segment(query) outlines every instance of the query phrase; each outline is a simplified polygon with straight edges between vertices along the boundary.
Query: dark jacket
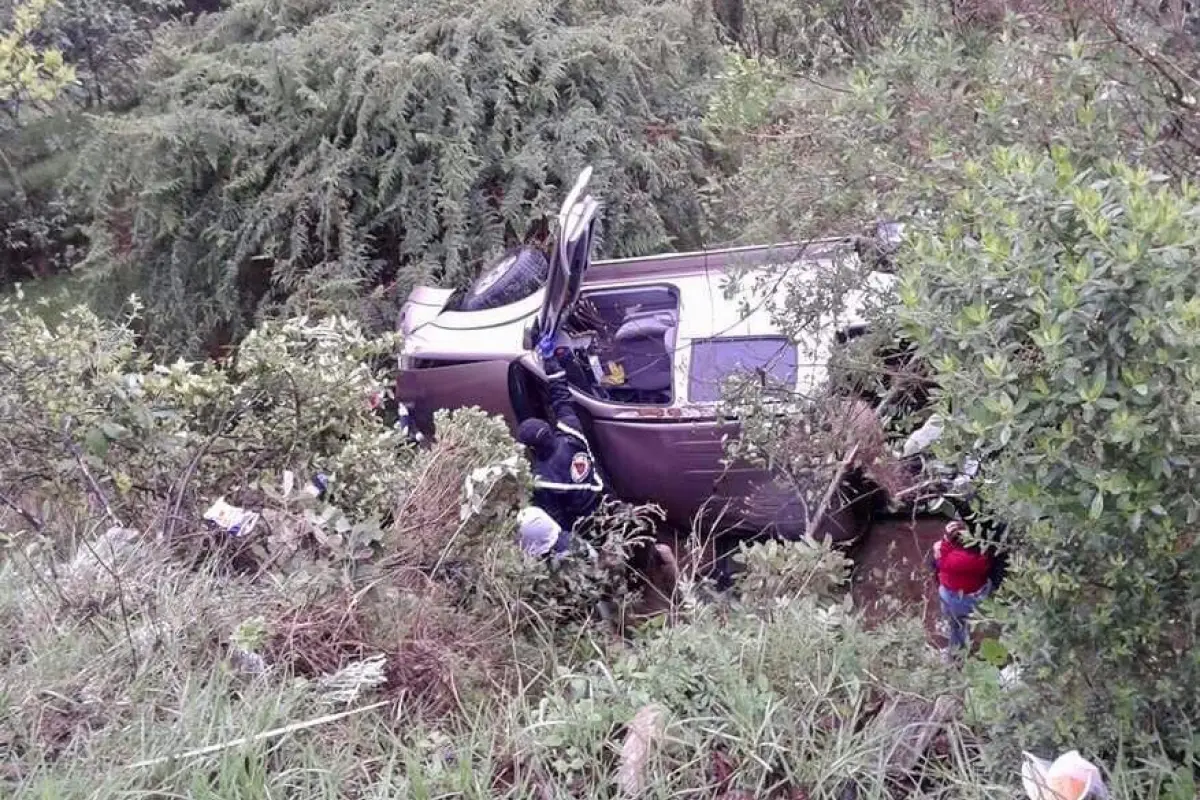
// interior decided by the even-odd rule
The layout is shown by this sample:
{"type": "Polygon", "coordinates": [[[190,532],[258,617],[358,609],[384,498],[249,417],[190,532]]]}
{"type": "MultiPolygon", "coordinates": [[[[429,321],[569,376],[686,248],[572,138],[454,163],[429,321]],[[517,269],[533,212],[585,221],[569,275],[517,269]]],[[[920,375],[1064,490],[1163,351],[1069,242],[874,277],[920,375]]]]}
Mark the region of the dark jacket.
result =
{"type": "Polygon", "coordinates": [[[575,410],[564,372],[555,359],[546,359],[550,398],[555,417],[553,449],[547,454],[538,456],[532,465],[534,476],[533,504],[544,510],[568,532],[572,529],[576,521],[591,514],[599,504],[605,485],[575,410]]]}

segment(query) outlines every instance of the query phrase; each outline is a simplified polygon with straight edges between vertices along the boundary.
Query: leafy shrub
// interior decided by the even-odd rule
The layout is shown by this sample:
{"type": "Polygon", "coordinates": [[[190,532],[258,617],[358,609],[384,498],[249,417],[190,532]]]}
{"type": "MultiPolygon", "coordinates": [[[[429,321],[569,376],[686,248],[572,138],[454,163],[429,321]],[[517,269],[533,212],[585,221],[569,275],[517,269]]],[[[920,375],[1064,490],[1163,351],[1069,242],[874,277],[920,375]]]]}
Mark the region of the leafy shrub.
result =
{"type": "Polygon", "coordinates": [[[885,696],[892,691],[932,692],[938,680],[928,662],[916,627],[866,634],[851,616],[843,617],[810,595],[784,595],[772,598],[770,611],[702,609],[684,626],[653,632],[633,649],[559,676],[545,700],[525,713],[526,734],[516,742],[526,755],[524,768],[572,791],[609,785],[616,770],[610,742],[628,731],[639,710],[651,704],[663,709],[665,729],[652,743],[641,769],[651,775],[650,782],[666,794],[690,790],[788,795],[835,796],[856,784],[862,796],[876,796],[886,785],[882,766],[892,742],[886,737],[860,731],[885,696]]]}
{"type": "Polygon", "coordinates": [[[839,599],[849,576],[851,561],[828,541],[783,541],[773,540],[750,548],[739,555],[748,568],[738,584],[742,601],[749,605],[769,608],[774,604],[799,595],[809,596],[826,602],[839,599]]]}
{"type": "Polygon", "coordinates": [[[1200,679],[1195,620],[1200,610],[1200,551],[1194,545],[1198,503],[1192,471],[1198,457],[1195,398],[1200,377],[1191,357],[1200,341],[1200,286],[1195,268],[1197,193],[1189,187],[1177,191],[1146,170],[1113,161],[1085,168],[1063,147],[1046,156],[1017,148],[996,150],[988,161],[964,165],[967,187],[953,196],[943,220],[925,227],[908,256],[902,293],[908,332],[935,368],[949,425],[940,447],[946,452],[978,452],[985,466],[984,496],[1014,529],[1018,547],[1008,597],[1006,646],[1023,666],[1029,694],[1018,694],[1028,735],[1135,756],[1156,752],[1160,735],[1178,758],[1187,752],[1200,719],[1194,688],[1200,679]]]}
{"type": "Polygon", "coordinates": [[[305,480],[324,472],[330,481],[328,500],[354,509],[361,522],[374,517],[378,525],[390,511],[400,472],[411,458],[399,433],[382,425],[371,403],[389,389],[367,362],[395,346],[392,337],[368,340],[353,322],[339,318],[318,322],[301,318],[274,323],[253,332],[230,363],[156,365],[136,347],[137,308],[118,326],[81,307],[70,309],[54,327],[13,297],[0,301],[0,313],[7,321],[0,333],[0,359],[7,376],[0,393],[3,446],[13,455],[0,479],[0,498],[39,530],[54,516],[86,518],[99,508],[124,525],[159,526],[166,532],[196,530],[201,506],[227,494],[232,501],[260,499],[263,487],[277,485],[288,470],[305,480]]]}
{"type": "Polygon", "coordinates": [[[717,85],[709,99],[705,121],[708,126],[720,132],[732,133],[731,139],[741,132],[757,129],[768,120],[770,111],[781,84],[781,71],[773,61],[764,57],[754,58],[744,56],[733,50],[726,53],[724,68],[718,77],[717,85]]]}

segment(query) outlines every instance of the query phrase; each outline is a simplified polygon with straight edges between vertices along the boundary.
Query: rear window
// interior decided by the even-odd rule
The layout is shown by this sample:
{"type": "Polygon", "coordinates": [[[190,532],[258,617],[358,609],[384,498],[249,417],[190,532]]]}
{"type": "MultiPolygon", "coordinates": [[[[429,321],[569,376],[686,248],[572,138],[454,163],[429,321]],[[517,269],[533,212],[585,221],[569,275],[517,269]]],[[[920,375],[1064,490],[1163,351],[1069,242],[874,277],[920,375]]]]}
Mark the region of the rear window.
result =
{"type": "Polygon", "coordinates": [[[771,381],[790,387],[795,386],[797,378],[797,348],[785,337],[748,337],[744,338],[722,338],[696,341],[692,344],[688,394],[690,402],[714,402],[719,400],[724,382],[729,376],[748,371],[763,370],[771,381]]]}

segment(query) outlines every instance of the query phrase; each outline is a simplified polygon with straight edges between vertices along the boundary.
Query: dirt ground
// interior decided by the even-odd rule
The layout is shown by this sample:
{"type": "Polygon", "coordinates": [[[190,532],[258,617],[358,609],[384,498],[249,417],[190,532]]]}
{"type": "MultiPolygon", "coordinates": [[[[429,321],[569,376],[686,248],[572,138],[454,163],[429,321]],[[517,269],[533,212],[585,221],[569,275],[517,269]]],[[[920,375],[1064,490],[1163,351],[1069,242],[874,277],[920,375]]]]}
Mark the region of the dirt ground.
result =
{"type": "Polygon", "coordinates": [[[920,608],[930,643],[940,647],[945,644],[945,636],[938,631],[939,608],[935,583],[927,565],[934,543],[941,537],[945,523],[943,518],[919,517],[915,520],[895,518],[878,521],[864,542],[856,546],[850,554],[854,561],[851,592],[856,606],[863,611],[868,621],[877,624],[898,616],[910,614],[920,608]]]}
{"type": "MultiPolygon", "coordinates": [[[[869,624],[879,624],[890,619],[917,613],[922,615],[930,644],[941,648],[946,642],[945,634],[939,630],[940,614],[935,581],[927,565],[934,544],[942,535],[946,519],[940,517],[892,518],[878,520],[864,541],[854,546],[848,554],[854,561],[851,578],[851,592],[856,607],[862,610],[869,624]]],[[[667,609],[670,602],[665,595],[651,592],[645,597],[638,616],[652,616],[667,609]]],[[[679,538],[669,535],[659,541],[677,553],[682,569],[689,557],[679,538]]],[[[650,567],[648,573],[649,586],[671,586],[673,581],[654,567],[650,567]]]]}

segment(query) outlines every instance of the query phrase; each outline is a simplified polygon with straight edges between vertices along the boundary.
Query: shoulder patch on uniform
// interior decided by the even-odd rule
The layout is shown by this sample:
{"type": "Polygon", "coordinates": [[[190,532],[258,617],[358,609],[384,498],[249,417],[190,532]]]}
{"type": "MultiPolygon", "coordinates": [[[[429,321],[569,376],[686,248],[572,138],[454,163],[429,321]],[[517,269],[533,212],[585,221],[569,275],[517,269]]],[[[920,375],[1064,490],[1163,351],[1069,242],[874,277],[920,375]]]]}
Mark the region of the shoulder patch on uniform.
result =
{"type": "Polygon", "coordinates": [[[581,483],[589,477],[592,471],[592,461],[589,455],[585,452],[577,452],[573,457],[570,466],[570,478],[575,483],[581,483]]]}

